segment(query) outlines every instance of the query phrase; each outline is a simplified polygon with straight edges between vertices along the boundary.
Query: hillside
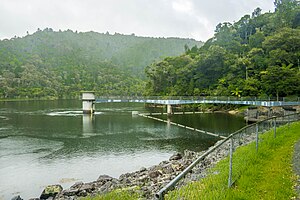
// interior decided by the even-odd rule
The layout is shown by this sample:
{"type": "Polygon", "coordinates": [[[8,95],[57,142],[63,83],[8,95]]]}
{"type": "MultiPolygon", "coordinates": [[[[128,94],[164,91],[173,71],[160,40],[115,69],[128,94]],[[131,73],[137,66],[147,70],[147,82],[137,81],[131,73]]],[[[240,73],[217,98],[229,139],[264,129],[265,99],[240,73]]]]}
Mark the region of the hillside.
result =
{"type": "Polygon", "coordinates": [[[69,30],[55,32],[51,28],[47,28],[21,38],[16,37],[9,40],[0,40],[0,98],[34,98],[47,97],[60,98],[76,96],[82,90],[94,90],[100,95],[140,95],[144,89],[144,81],[145,77],[144,72],[145,67],[155,61],[159,61],[168,56],[182,55],[187,47],[201,46],[202,43],[191,39],[169,38],[159,38],[139,37],[132,35],[128,35],[90,32],[80,33],[69,30]]]}
{"type": "Polygon", "coordinates": [[[300,53],[300,10],[299,1],[293,0],[279,1],[275,0],[276,12],[262,14],[260,7],[255,9],[251,15],[245,15],[238,21],[234,23],[227,22],[221,23],[216,26],[214,37],[205,42],[203,46],[199,48],[195,47],[187,50],[185,54],[177,57],[169,57],[163,60],[152,64],[146,70],[148,78],[147,87],[147,94],[152,95],[160,95],[183,96],[198,95],[239,96],[282,97],[293,95],[300,95],[300,67],[299,63],[300,53]]]}

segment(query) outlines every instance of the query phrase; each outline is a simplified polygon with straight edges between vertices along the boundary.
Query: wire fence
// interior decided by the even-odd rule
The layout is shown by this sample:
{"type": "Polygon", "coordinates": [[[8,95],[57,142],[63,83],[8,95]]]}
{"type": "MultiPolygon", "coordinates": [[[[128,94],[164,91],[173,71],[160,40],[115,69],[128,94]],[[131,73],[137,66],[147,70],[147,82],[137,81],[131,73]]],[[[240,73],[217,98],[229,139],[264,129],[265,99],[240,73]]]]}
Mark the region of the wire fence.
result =
{"type": "MultiPolygon", "coordinates": [[[[204,171],[229,155],[228,174],[228,187],[231,187],[235,181],[239,178],[242,172],[239,168],[239,166],[234,166],[233,161],[234,157],[233,154],[237,147],[245,145],[250,143],[254,141],[256,145],[254,150],[259,151],[260,138],[260,134],[262,134],[269,130],[273,130],[274,139],[277,134],[277,129],[279,126],[286,125],[289,127],[290,123],[300,120],[300,113],[296,113],[278,117],[272,117],[247,126],[231,134],[226,138],[220,141],[204,153],[199,157],[190,165],[172,180],[164,187],[160,191],[155,194],[155,199],[163,200],[166,194],[177,186],[180,186],[191,180],[192,175],[196,181],[206,176],[204,171]]],[[[183,199],[178,197],[175,199],[183,199]]],[[[240,163],[241,166],[244,163],[240,163]]]]}

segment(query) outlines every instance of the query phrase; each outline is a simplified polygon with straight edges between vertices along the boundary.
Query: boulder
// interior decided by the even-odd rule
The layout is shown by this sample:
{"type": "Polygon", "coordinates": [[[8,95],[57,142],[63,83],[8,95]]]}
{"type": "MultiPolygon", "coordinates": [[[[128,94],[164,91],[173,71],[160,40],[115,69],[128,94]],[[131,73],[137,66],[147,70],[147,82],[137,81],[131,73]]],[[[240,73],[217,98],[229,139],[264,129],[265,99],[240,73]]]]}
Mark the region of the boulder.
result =
{"type": "Polygon", "coordinates": [[[106,193],[111,190],[112,190],[113,186],[114,185],[110,182],[105,183],[102,187],[101,185],[101,189],[100,187],[98,191],[100,191],[100,193],[106,193]]]}
{"type": "Polygon", "coordinates": [[[81,181],[79,182],[77,182],[70,187],[72,189],[80,189],[82,186],[83,185],[85,184],[81,181]]]}
{"type": "Polygon", "coordinates": [[[126,185],[127,184],[131,184],[131,180],[128,178],[125,177],[121,179],[120,180],[121,183],[126,185]]]}
{"type": "Polygon", "coordinates": [[[14,197],[10,200],[23,200],[19,195],[14,197]]]}
{"type": "Polygon", "coordinates": [[[105,183],[112,180],[113,178],[107,175],[100,175],[97,180],[98,182],[102,182],[105,183]]]}
{"type": "Polygon", "coordinates": [[[145,172],[147,169],[144,167],[143,167],[138,171],[141,172],[145,172]]]}
{"type": "Polygon", "coordinates": [[[195,152],[188,150],[184,150],[184,158],[187,159],[193,159],[195,155],[195,152]]]}
{"type": "Polygon", "coordinates": [[[170,163],[165,165],[164,165],[162,169],[163,174],[172,174],[174,171],[172,167],[172,164],[170,163]]]}
{"type": "Polygon", "coordinates": [[[96,189],[94,188],[96,188],[94,183],[86,183],[82,185],[80,189],[80,191],[85,191],[89,193],[90,193],[96,189]]]}
{"type": "Polygon", "coordinates": [[[152,172],[148,172],[150,173],[148,174],[151,179],[154,179],[161,175],[162,174],[158,171],[150,171],[152,172]]]}
{"type": "Polygon", "coordinates": [[[70,189],[63,190],[61,194],[64,196],[73,196],[78,194],[79,193],[79,189],[77,188],[68,188],[70,189]]]}
{"type": "Polygon", "coordinates": [[[180,160],[182,158],[182,154],[180,153],[176,153],[169,158],[170,161],[175,160],[180,160]]]}
{"type": "Polygon", "coordinates": [[[50,185],[45,188],[40,196],[40,199],[47,199],[52,197],[53,198],[64,189],[62,187],[61,185],[50,185]]]}

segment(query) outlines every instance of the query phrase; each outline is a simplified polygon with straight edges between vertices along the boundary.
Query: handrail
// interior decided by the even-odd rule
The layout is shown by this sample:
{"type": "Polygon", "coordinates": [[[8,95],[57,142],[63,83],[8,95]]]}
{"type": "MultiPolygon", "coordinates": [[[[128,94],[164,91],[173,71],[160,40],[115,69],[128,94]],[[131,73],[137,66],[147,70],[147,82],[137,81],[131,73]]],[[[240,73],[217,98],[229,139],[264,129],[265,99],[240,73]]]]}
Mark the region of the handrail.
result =
{"type": "MultiPolygon", "coordinates": [[[[211,153],[221,146],[226,142],[232,138],[236,135],[251,127],[257,126],[258,125],[264,122],[271,120],[275,120],[278,118],[294,116],[298,116],[300,113],[293,113],[295,114],[290,114],[279,117],[275,117],[275,116],[268,118],[252,124],[250,125],[245,126],[229,135],[228,137],[222,140],[221,141],[221,142],[211,148],[204,153],[185,169],[158,192],[155,194],[155,198],[162,200],[164,199],[164,195],[172,188],[188,173],[202,160],[211,153]]],[[[299,120],[299,119],[300,118],[296,119],[299,120]]]]}
{"type": "Polygon", "coordinates": [[[268,107],[279,106],[285,106],[300,105],[300,98],[296,97],[292,99],[280,98],[281,101],[277,101],[278,99],[274,100],[270,98],[266,99],[262,99],[255,97],[234,97],[204,96],[206,97],[200,96],[188,96],[190,97],[182,96],[176,96],[178,97],[170,96],[172,97],[164,96],[115,96],[117,97],[111,96],[96,97],[96,103],[118,102],[147,103],[159,104],[168,105],[191,104],[203,103],[212,104],[216,103],[219,104],[236,104],[245,105],[264,106],[268,107]]]}
{"type": "Polygon", "coordinates": [[[300,102],[300,97],[278,97],[280,98],[274,97],[259,97],[249,96],[245,97],[225,96],[113,96],[107,95],[105,96],[97,96],[97,99],[121,99],[126,100],[124,99],[130,100],[128,99],[137,100],[149,99],[156,100],[224,100],[235,101],[233,100],[240,101],[259,101],[280,102],[300,102]]]}
{"type": "Polygon", "coordinates": [[[186,175],[190,170],[202,160],[208,155],[223,144],[231,138],[229,137],[228,137],[221,141],[218,145],[217,145],[207,151],[198,158],[184,170],[178,175],[170,182],[163,188],[157,193],[156,192],[155,197],[159,199],[163,199],[164,194],[186,175]]]}

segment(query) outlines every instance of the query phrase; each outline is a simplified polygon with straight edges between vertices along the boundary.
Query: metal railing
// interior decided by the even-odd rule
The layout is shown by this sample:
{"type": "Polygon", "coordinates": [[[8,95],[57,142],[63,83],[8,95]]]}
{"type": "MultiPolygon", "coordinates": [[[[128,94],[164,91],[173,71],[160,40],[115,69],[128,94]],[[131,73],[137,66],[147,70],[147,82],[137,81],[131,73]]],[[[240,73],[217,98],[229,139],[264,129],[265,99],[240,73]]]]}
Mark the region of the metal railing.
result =
{"type": "Polygon", "coordinates": [[[291,97],[273,98],[269,97],[265,98],[251,97],[243,97],[221,96],[100,96],[96,98],[96,103],[115,102],[129,102],[144,103],[163,104],[167,105],[190,104],[204,103],[209,104],[235,104],[248,105],[265,106],[269,107],[270,106],[283,106],[296,105],[300,105],[300,97],[291,97]]]}
{"type": "MultiPolygon", "coordinates": [[[[165,195],[177,185],[189,174],[201,170],[201,163],[204,163],[210,159],[209,157],[214,157],[215,163],[224,158],[229,156],[229,164],[228,187],[231,187],[234,182],[240,177],[240,173],[237,169],[233,168],[233,153],[237,147],[247,144],[251,142],[255,141],[256,145],[256,151],[258,151],[260,139],[259,138],[259,134],[262,134],[269,130],[273,129],[275,139],[277,132],[276,133],[277,127],[288,124],[288,127],[291,122],[300,121],[300,113],[296,113],[279,117],[272,117],[258,122],[244,127],[241,129],[231,134],[225,139],[220,141],[204,153],[165,186],[161,190],[155,194],[155,199],[163,200],[165,195]],[[214,151],[216,153],[213,155],[214,151]]],[[[200,175],[199,179],[203,177],[200,175]]]]}
{"type": "Polygon", "coordinates": [[[105,96],[97,96],[97,99],[127,99],[127,100],[131,99],[140,100],[147,99],[160,100],[158,99],[167,100],[228,100],[247,101],[273,101],[292,102],[300,102],[300,97],[295,96],[285,97],[258,97],[248,96],[244,97],[228,96],[112,96],[109,95],[105,96]]]}

